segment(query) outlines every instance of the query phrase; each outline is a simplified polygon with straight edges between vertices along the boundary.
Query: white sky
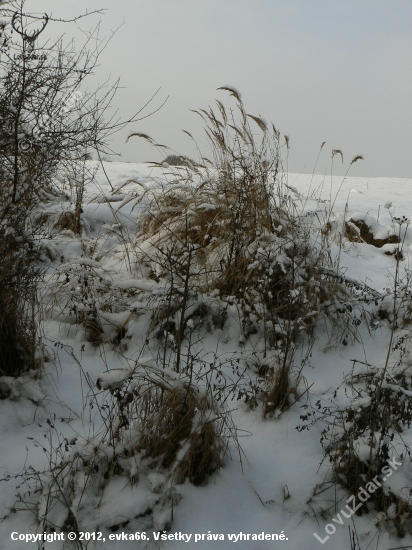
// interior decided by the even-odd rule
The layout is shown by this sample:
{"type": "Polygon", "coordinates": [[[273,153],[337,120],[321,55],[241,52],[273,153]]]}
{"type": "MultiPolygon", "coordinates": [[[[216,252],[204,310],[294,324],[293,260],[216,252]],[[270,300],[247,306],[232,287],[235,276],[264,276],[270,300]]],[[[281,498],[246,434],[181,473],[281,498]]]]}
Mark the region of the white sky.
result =
{"type": "MultiPolygon", "coordinates": [[[[146,132],[159,142],[167,144],[178,153],[196,158],[192,143],[180,129],[187,129],[204,145],[201,121],[190,109],[207,108],[217,98],[227,102],[227,95],[215,89],[228,83],[239,89],[248,112],[272,121],[279,130],[290,137],[289,171],[309,173],[313,171],[321,142],[326,141],[316,172],[330,171],[330,155],[333,148],[343,149],[345,167],[336,166],[335,173],[340,175],[355,154],[362,154],[366,159],[352,166],[351,175],[412,177],[412,0],[72,0],[27,0],[26,10],[68,17],[93,9],[108,8],[101,20],[104,35],[125,22],[101,57],[101,66],[95,77],[100,81],[110,73],[114,81],[119,75],[123,86],[114,105],[124,117],[141,107],[158,87],[162,87],[154,106],[169,96],[166,105],[155,115],[130,127],[130,131],[146,132]]],[[[134,138],[126,145],[125,140],[129,132],[125,131],[114,140],[114,147],[128,161],[161,160],[161,156],[139,139],[134,138]]],[[[42,38],[56,36],[62,32],[79,35],[75,26],[50,23],[42,38]]],[[[97,17],[80,22],[81,28],[90,29],[97,17]]]]}

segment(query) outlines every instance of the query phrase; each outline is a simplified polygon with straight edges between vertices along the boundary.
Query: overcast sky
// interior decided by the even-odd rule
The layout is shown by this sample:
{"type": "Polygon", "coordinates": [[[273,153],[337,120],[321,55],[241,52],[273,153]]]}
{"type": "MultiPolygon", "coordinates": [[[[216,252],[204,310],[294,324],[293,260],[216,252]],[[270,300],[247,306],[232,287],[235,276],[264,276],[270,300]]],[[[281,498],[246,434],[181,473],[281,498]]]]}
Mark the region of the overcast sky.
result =
{"type": "MultiPolygon", "coordinates": [[[[178,153],[197,158],[192,144],[181,128],[190,131],[204,146],[201,121],[190,109],[205,108],[217,98],[228,103],[227,94],[215,89],[228,83],[240,90],[247,112],[270,119],[280,131],[290,137],[289,170],[297,172],[312,173],[321,142],[327,141],[315,172],[322,173],[330,168],[331,149],[338,148],[344,152],[345,166],[335,170],[338,175],[356,154],[362,154],[366,159],[353,165],[350,175],[412,177],[412,0],[69,0],[27,0],[26,10],[65,17],[100,8],[106,8],[102,21],[103,34],[107,35],[125,21],[100,59],[100,67],[93,79],[101,81],[109,74],[115,79],[120,76],[122,87],[114,104],[125,117],[142,106],[157,89],[162,87],[153,104],[154,108],[169,97],[162,109],[151,117],[130,127],[130,131],[146,132],[159,142],[167,144],[178,153]]],[[[114,140],[114,147],[128,161],[161,160],[158,153],[136,138],[124,144],[129,131],[125,131],[114,140]]],[[[62,33],[79,35],[76,26],[50,23],[47,30],[48,37],[62,33]]],[[[89,29],[98,18],[79,21],[80,28],[89,29]]]]}

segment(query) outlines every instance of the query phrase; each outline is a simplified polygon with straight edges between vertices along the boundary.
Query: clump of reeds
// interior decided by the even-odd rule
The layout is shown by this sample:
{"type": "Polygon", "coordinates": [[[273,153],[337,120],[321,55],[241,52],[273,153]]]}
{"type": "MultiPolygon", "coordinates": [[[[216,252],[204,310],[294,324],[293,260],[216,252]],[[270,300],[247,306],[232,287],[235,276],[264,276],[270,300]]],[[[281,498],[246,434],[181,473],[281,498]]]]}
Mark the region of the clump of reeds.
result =
{"type": "MultiPolygon", "coordinates": [[[[261,117],[248,114],[238,92],[230,87],[222,87],[235,99],[237,111],[227,109],[220,100],[216,102],[217,107],[195,111],[203,120],[212,153],[207,157],[200,155],[198,163],[187,162],[177,169],[157,163],[152,164],[162,169],[167,182],[145,189],[136,202],[147,201],[148,206],[139,217],[139,227],[134,243],[137,269],[143,265],[151,271],[167,290],[158,306],[163,315],[154,315],[152,328],[159,339],[164,338],[165,346],[172,339],[176,347],[175,369],[179,371],[181,346],[187,332],[186,319],[200,311],[206,312],[209,306],[198,308],[204,296],[213,296],[222,312],[235,303],[239,316],[240,344],[251,338],[263,339],[265,352],[280,350],[288,365],[267,379],[265,414],[287,407],[291,387],[289,383],[295,346],[304,337],[312,338],[318,319],[325,319],[331,325],[334,342],[346,342],[348,337],[356,332],[356,325],[352,321],[361,300],[333,268],[328,234],[317,231],[311,219],[303,214],[297,193],[288,185],[282,170],[282,147],[289,149],[289,139],[282,145],[279,131],[261,117]]],[[[150,137],[144,134],[132,134],[147,140],[158,147],[150,137]]],[[[342,155],[341,151],[335,149],[334,154],[342,155]]]]}

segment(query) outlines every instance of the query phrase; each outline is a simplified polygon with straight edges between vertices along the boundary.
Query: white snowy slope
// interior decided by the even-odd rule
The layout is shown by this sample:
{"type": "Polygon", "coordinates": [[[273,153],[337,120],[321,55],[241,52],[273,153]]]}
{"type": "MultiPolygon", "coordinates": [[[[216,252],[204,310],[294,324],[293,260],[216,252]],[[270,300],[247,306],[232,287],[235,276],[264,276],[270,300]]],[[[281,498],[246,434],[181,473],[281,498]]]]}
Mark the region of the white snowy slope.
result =
{"type": "MultiPolygon", "coordinates": [[[[45,319],[42,327],[48,356],[43,375],[39,378],[28,375],[10,383],[14,394],[0,402],[0,515],[0,550],[36,548],[37,543],[11,540],[11,533],[34,534],[40,531],[31,510],[13,512],[17,493],[28,489],[17,475],[25,469],[43,470],[59,438],[79,441],[92,440],[102,423],[95,407],[90,407],[91,391],[96,391],[96,381],[104,389],[127,378],[132,361],[146,361],[147,368],[155,368],[147,357],[140,357],[139,351],[147,330],[146,310],[151,298],[159,291],[157,281],[140,279],[129,272],[126,246],[119,245],[119,233],[123,234],[125,244],[133,238],[139,213],[148,205],[144,199],[139,203],[130,198],[141,197],[149,187],[166,185],[161,169],[141,164],[104,163],[109,182],[100,167],[97,173],[97,184],[87,190],[83,214],[84,231],[81,238],[68,231],[59,232],[48,243],[56,257],[47,271],[43,285],[45,319]],[[106,315],[104,329],[108,339],[116,337],[116,327],[127,323],[128,345],[124,352],[127,362],[108,343],[96,348],[85,340],[84,331],[63,315],[50,290],[58,287],[68,274],[82,272],[86,267],[98,274],[99,284],[112,290],[121,306],[106,315]]],[[[355,360],[381,368],[385,363],[390,337],[388,322],[383,320],[374,332],[361,324],[357,339],[328,347],[329,338],[327,327],[318,326],[311,357],[305,364],[302,372],[308,392],[276,418],[263,418],[261,405],[252,410],[244,401],[235,399],[229,403],[242,451],[241,457],[233,444],[222,468],[203,486],[196,487],[187,480],[175,488],[180,496],[173,508],[173,523],[165,535],[188,536],[182,540],[164,540],[159,547],[172,550],[244,548],[258,550],[277,548],[314,550],[322,548],[351,549],[348,528],[356,527],[361,550],[412,547],[412,532],[399,539],[394,528],[370,507],[365,513],[333,522],[350,495],[341,488],[320,491],[316,488],[330,477],[330,466],[320,441],[324,424],[317,422],[309,429],[296,429],[306,423],[300,417],[308,411],[301,406],[320,400],[322,407],[348,404],[348,395],[344,377],[351,372],[355,360]],[[263,534],[284,534],[280,540],[259,540],[263,534]],[[249,541],[237,538],[240,533],[249,534],[249,541]],[[324,528],[333,525],[329,538],[324,528]]],[[[290,196],[307,216],[334,208],[331,223],[339,224],[351,220],[363,220],[373,229],[374,239],[383,238],[399,230],[393,217],[412,217],[412,179],[366,178],[287,174],[290,196]]],[[[133,485],[119,474],[95,503],[79,509],[80,530],[94,531],[98,525],[106,541],[89,541],[86,548],[145,548],[146,541],[109,540],[111,526],[129,521],[113,534],[145,531],[153,544],[153,531],[163,530],[162,518],[171,512],[160,504],[162,473],[153,471],[133,485]],[[145,513],[148,509],[155,510],[149,529],[145,513]]],[[[332,245],[332,253],[339,257],[340,272],[383,294],[391,284],[396,265],[391,246],[380,248],[367,244],[344,242],[332,245]]],[[[249,342],[239,343],[240,332],[233,322],[228,327],[218,328],[204,335],[202,341],[203,354],[224,356],[254,351],[249,342]]],[[[412,490],[412,462],[407,457],[386,483],[396,493],[412,490]]],[[[404,241],[404,254],[400,269],[408,268],[412,245],[412,236],[408,228],[404,241]]],[[[70,207],[69,203],[46,207],[51,217],[70,207]]],[[[44,548],[72,548],[68,542],[44,542],[44,548]]],[[[37,510],[36,495],[25,496],[37,510]]],[[[55,508],[56,523],[64,511],[55,508]]],[[[294,357],[298,368],[303,350],[294,357]]],[[[412,432],[403,434],[406,442],[412,439],[412,432]]]]}

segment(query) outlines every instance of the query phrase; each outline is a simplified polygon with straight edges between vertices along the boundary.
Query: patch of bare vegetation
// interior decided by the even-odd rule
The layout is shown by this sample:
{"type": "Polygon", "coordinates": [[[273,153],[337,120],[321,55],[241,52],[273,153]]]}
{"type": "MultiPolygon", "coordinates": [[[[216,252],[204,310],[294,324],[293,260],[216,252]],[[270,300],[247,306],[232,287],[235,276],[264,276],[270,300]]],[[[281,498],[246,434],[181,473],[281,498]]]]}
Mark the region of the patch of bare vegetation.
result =
{"type": "Polygon", "coordinates": [[[401,242],[401,239],[396,235],[389,235],[385,238],[375,238],[373,231],[363,220],[356,220],[350,219],[345,226],[347,238],[352,242],[362,242],[369,244],[378,248],[382,248],[386,244],[397,244],[401,242]]]}

